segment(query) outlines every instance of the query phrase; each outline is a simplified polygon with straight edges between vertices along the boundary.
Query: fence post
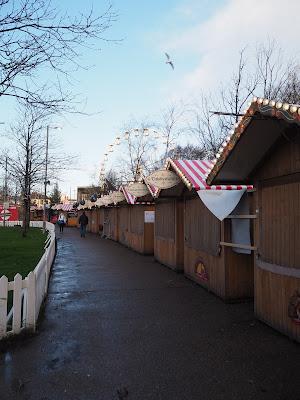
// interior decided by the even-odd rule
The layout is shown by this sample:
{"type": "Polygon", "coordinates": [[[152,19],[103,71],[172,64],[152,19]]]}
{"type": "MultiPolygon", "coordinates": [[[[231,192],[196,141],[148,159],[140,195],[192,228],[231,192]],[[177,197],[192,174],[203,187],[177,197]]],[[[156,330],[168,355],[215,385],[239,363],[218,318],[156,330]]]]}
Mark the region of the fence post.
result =
{"type": "Polygon", "coordinates": [[[49,275],[48,270],[49,254],[49,247],[48,247],[45,252],[45,283],[44,293],[44,297],[46,296],[48,287],[48,283],[49,275]]]}
{"type": "Polygon", "coordinates": [[[4,337],[6,335],[7,327],[7,307],[8,287],[8,279],[7,277],[3,275],[0,279],[0,338],[4,337]]]}
{"type": "Polygon", "coordinates": [[[22,277],[19,273],[15,275],[14,280],[13,302],[13,322],[12,326],[13,332],[14,334],[18,334],[21,330],[21,325],[22,303],[22,277]]]}
{"type": "Polygon", "coordinates": [[[36,321],[36,281],[34,272],[31,271],[28,275],[26,279],[27,279],[27,311],[26,324],[26,328],[35,331],[36,321]]]}

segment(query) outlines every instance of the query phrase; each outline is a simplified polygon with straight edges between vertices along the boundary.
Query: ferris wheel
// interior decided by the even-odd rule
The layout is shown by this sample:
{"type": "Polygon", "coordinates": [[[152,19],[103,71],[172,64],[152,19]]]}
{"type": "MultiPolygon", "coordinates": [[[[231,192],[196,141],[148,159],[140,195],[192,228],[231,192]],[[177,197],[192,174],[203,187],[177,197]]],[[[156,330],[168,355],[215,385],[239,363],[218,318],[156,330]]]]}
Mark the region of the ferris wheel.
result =
{"type": "Polygon", "coordinates": [[[106,174],[107,164],[111,155],[122,143],[130,141],[131,138],[137,138],[139,137],[146,140],[152,138],[156,140],[160,140],[163,145],[168,145],[168,137],[162,133],[152,128],[135,128],[126,131],[121,135],[116,137],[113,143],[108,145],[107,149],[103,156],[103,158],[100,164],[100,170],[99,181],[100,187],[103,187],[105,183],[105,178],[106,174]]]}

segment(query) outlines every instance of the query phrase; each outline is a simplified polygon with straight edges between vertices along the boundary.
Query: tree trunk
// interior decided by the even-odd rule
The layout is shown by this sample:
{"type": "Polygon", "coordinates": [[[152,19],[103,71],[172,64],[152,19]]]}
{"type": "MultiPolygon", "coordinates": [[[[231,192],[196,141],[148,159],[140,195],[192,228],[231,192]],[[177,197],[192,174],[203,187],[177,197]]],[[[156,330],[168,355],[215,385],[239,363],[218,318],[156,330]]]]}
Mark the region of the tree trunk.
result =
{"type": "Polygon", "coordinates": [[[23,204],[23,217],[22,236],[25,237],[26,237],[29,229],[30,215],[30,202],[28,199],[24,199],[23,204]]]}

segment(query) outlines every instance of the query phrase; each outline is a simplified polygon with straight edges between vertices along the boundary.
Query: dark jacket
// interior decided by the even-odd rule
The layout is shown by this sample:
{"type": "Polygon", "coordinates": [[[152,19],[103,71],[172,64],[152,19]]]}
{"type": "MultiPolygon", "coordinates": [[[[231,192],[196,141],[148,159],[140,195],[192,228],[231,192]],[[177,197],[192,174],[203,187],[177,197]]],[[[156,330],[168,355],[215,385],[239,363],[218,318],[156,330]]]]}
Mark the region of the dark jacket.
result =
{"type": "Polygon", "coordinates": [[[88,218],[87,216],[82,214],[79,218],[79,224],[84,226],[88,225],[88,218]]]}

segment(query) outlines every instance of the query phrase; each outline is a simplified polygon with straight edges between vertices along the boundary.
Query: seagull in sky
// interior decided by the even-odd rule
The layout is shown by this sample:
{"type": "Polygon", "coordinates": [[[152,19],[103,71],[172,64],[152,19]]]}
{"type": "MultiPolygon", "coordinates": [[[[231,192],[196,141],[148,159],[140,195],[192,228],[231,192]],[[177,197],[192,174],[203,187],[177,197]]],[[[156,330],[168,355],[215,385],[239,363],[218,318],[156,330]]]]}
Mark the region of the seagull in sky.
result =
{"type": "Polygon", "coordinates": [[[166,57],[167,59],[166,64],[170,64],[170,65],[174,71],[174,66],[173,62],[170,58],[169,54],[165,52],[166,57]]]}

